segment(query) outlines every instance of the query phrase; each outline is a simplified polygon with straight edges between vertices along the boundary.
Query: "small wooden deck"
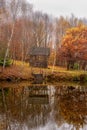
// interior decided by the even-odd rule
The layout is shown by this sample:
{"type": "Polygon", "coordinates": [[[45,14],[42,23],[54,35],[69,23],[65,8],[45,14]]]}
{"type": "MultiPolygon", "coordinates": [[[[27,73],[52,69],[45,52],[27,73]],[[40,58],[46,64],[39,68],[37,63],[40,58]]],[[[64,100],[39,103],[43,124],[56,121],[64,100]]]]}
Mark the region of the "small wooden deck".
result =
{"type": "Polygon", "coordinates": [[[44,77],[42,73],[32,73],[32,75],[34,78],[34,83],[39,83],[37,84],[43,83],[43,81],[44,77]]]}

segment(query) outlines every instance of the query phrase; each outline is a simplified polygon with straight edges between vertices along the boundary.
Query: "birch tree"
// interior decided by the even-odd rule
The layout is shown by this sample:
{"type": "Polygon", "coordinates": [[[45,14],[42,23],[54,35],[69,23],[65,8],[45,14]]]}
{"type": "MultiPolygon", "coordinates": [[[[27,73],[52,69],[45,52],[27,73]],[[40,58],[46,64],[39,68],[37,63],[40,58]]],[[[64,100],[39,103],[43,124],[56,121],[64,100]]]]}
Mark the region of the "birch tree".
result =
{"type": "Polygon", "coordinates": [[[23,0],[22,0],[21,7],[21,11],[22,25],[21,40],[21,45],[22,59],[20,60],[25,61],[26,58],[29,50],[30,43],[29,39],[31,39],[31,26],[32,22],[31,24],[31,19],[33,11],[33,9],[32,5],[23,0]]]}
{"type": "Polygon", "coordinates": [[[7,22],[12,22],[12,25],[10,37],[8,39],[6,52],[4,57],[3,70],[5,68],[6,60],[9,54],[9,50],[11,42],[14,32],[15,22],[17,17],[19,13],[20,1],[21,0],[12,0],[8,2],[7,7],[8,9],[9,7],[10,19],[11,17],[10,21],[7,22]]]}

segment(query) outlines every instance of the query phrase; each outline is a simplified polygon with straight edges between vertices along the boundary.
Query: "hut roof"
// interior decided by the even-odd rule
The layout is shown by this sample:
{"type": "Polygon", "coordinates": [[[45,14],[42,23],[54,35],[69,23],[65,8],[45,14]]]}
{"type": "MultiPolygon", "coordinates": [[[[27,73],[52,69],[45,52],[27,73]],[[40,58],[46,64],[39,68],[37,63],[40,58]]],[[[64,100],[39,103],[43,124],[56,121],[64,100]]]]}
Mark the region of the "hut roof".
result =
{"type": "Polygon", "coordinates": [[[33,47],[35,48],[31,48],[29,54],[32,55],[37,55],[40,56],[38,55],[49,56],[50,54],[50,48],[40,47],[33,47]]]}

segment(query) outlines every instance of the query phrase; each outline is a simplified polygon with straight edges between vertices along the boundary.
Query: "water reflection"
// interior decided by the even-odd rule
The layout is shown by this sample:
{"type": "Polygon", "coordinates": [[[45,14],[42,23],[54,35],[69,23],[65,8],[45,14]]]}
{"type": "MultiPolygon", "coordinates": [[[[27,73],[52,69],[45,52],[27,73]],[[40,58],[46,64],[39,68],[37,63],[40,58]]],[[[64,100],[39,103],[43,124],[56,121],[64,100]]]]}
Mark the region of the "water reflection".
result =
{"type": "Polygon", "coordinates": [[[61,85],[55,85],[57,86],[51,85],[52,86],[46,85],[33,85],[35,84],[24,87],[19,87],[18,89],[17,85],[15,88],[8,87],[10,88],[1,88],[0,91],[0,130],[86,130],[87,128],[86,123],[87,125],[87,88],[85,87],[77,87],[61,85]]]}
{"type": "MultiPolygon", "coordinates": [[[[66,86],[62,87],[64,86],[60,87],[62,86],[54,88],[56,89],[55,94],[55,106],[54,104],[55,108],[54,106],[55,115],[55,119],[57,122],[58,126],[62,126],[60,125],[64,123],[62,122],[67,122],[67,123],[72,125],[72,130],[77,129],[75,130],[84,129],[82,128],[86,125],[84,124],[87,124],[87,88],[85,88],[81,87],[77,89],[74,87],[71,86],[65,87],[66,86]]],[[[69,130],[71,126],[69,125],[68,125],[69,129],[68,127],[69,130]]]]}

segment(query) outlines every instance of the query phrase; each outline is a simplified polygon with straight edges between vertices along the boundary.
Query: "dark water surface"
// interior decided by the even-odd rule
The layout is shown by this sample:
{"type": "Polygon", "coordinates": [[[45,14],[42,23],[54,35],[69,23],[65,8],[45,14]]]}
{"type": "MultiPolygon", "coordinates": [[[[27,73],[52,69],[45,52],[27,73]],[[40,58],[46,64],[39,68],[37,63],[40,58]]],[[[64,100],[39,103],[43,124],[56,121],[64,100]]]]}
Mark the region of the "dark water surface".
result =
{"type": "Polygon", "coordinates": [[[83,85],[73,85],[75,86],[62,84],[54,85],[33,85],[35,84],[29,85],[20,85],[16,84],[12,85],[10,83],[8,88],[5,83],[4,87],[6,88],[0,88],[0,130],[87,130],[87,86],[83,85]]]}

